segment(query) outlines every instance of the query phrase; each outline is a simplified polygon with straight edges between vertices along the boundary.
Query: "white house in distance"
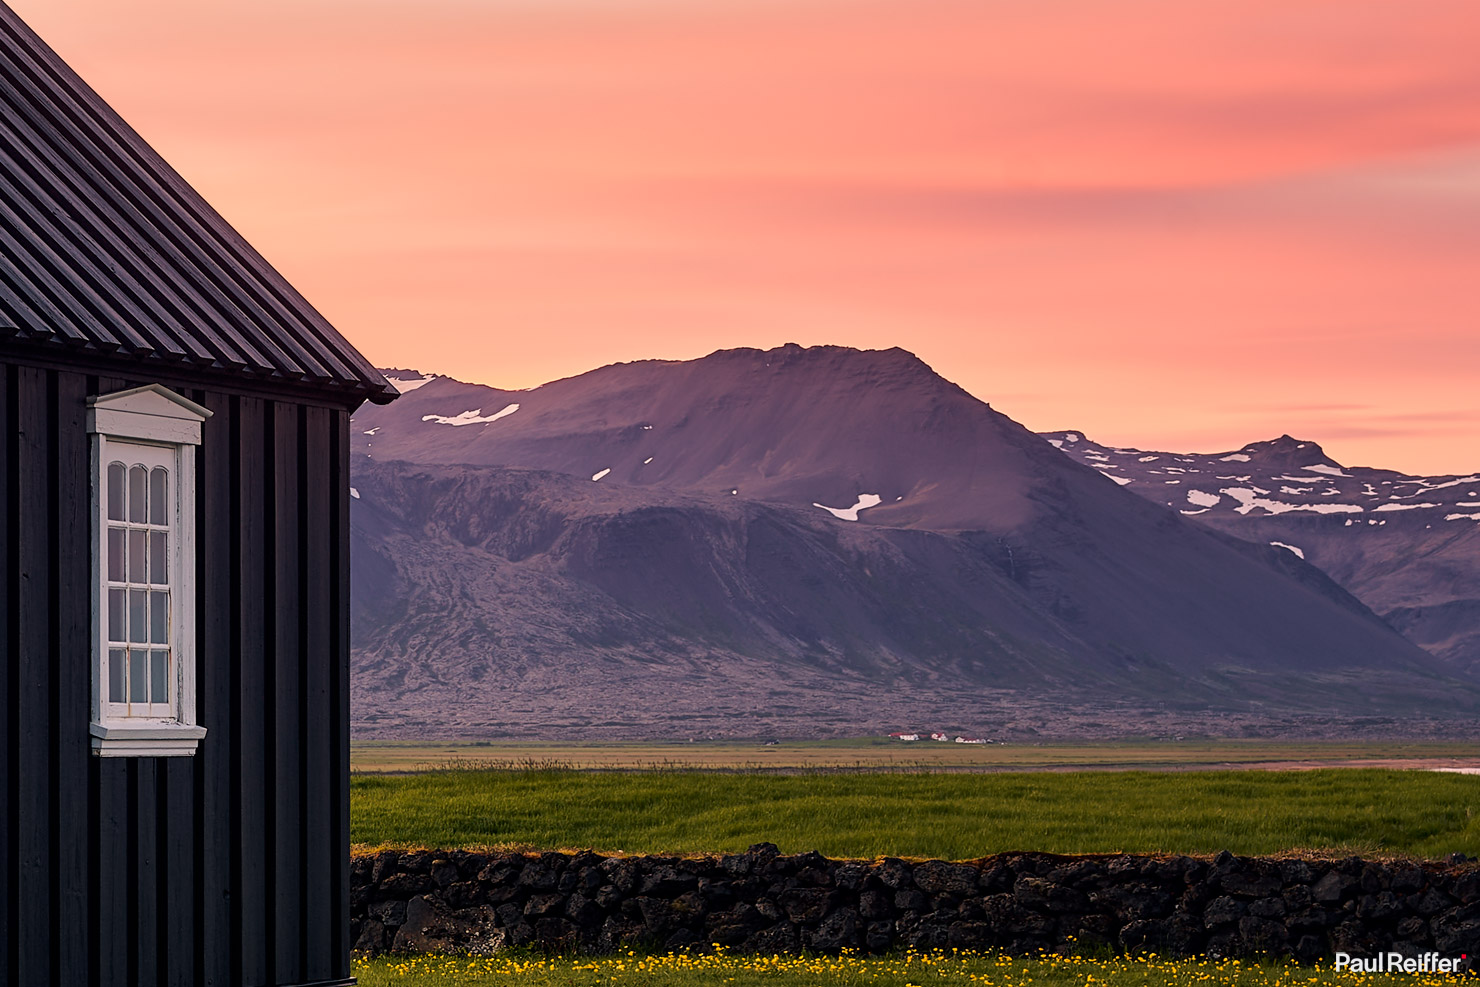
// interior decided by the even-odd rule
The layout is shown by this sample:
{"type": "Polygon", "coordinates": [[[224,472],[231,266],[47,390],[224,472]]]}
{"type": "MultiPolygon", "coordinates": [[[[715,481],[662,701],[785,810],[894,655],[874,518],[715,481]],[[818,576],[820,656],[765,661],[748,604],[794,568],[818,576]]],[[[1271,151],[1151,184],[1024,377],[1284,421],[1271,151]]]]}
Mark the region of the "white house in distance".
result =
{"type": "MultiPolygon", "coordinates": [[[[984,745],[992,742],[988,739],[977,737],[970,737],[963,735],[959,735],[953,738],[955,743],[963,744],[984,745]]],[[[901,741],[918,741],[922,739],[922,735],[918,733],[896,732],[888,735],[889,739],[901,741]]],[[[929,734],[930,740],[945,742],[953,740],[947,733],[937,731],[929,734]]]]}

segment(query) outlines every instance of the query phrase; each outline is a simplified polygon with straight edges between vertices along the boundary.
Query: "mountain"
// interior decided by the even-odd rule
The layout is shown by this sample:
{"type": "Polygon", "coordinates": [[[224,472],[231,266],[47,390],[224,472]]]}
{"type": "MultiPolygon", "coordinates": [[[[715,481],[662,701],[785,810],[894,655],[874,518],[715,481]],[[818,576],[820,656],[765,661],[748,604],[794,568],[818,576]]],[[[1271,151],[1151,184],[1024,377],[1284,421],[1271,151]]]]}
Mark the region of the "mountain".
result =
{"type": "Polygon", "coordinates": [[[362,449],[377,459],[533,467],[619,484],[745,497],[749,500],[851,508],[862,492],[881,498],[867,516],[871,523],[939,529],[1012,528],[1028,518],[1030,460],[1046,461],[1039,442],[903,350],[871,351],[790,345],[769,351],[729,350],[695,361],[645,361],[614,365],[527,391],[505,391],[433,377],[388,371],[407,391],[388,413],[363,412],[362,449]]]}
{"type": "Polygon", "coordinates": [[[1085,728],[1124,733],[1317,713],[1350,716],[1474,711],[1477,695],[1314,566],[1285,550],[1229,537],[1125,490],[941,377],[907,351],[792,346],[721,351],[699,360],[622,363],[525,391],[506,391],[410,371],[386,371],[404,394],[392,406],[363,408],[352,422],[356,719],[361,734],[506,734],[538,729],[590,736],[828,734],[930,723],[973,730],[1085,728]]]}
{"type": "Polygon", "coordinates": [[[1426,477],[1373,468],[1346,466],[1328,457],[1317,443],[1284,437],[1212,454],[1169,453],[1102,446],[1078,431],[1044,433],[1044,437],[1076,461],[1096,469],[1135,492],[1210,527],[1250,541],[1278,546],[1319,567],[1411,640],[1469,676],[1480,674],[1480,473],[1426,477]]]}

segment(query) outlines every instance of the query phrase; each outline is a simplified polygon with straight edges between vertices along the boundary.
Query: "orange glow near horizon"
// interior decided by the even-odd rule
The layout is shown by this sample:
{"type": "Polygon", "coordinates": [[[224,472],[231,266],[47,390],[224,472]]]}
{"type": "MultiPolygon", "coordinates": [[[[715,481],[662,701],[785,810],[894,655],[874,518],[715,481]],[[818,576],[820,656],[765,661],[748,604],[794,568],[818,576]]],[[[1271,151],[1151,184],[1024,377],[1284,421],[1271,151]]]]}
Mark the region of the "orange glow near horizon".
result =
{"type": "Polygon", "coordinates": [[[1287,433],[1318,442],[1338,461],[1431,474],[1480,470],[1480,66],[1473,53],[1480,13],[1471,0],[1348,0],[1340,5],[1269,0],[1063,0],[234,0],[10,0],[12,6],[373,361],[518,389],[621,360],[696,357],[721,347],[827,343],[912,349],[938,371],[1032,429],[1075,428],[1106,444],[1212,452],[1287,433]]]}

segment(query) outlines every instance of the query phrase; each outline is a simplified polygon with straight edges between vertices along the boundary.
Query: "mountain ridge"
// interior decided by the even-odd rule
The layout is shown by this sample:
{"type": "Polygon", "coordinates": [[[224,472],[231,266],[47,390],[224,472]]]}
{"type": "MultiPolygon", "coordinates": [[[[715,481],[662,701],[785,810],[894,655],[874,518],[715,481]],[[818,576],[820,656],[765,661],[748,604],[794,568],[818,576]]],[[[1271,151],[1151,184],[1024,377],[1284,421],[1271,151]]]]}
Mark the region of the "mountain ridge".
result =
{"type": "Polygon", "coordinates": [[[1099,445],[1077,430],[1041,433],[1071,458],[1121,480],[1126,488],[1218,530],[1249,541],[1277,545],[1324,570],[1406,636],[1465,675],[1480,674],[1480,473],[1419,476],[1380,468],[1347,466],[1326,455],[1318,443],[1284,436],[1217,453],[1175,453],[1099,445]]]}
{"type": "Polygon", "coordinates": [[[802,723],[837,705],[838,690],[874,691],[874,713],[903,703],[907,692],[971,695],[983,710],[1022,704],[1060,709],[1066,721],[1129,704],[1210,710],[1233,715],[1333,708],[1340,693],[1351,710],[1472,708],[1476,696],[1323,573],[1284,552],[1207,529],[1131,494],[941,377],[909,352],[789,347],[727,350],[693,361],[635,361],[517,392],[390,370],[402,399],[358,414],[354,423],[356,575],[356,665],[361,707],[495,694],[523,696],[552,677],[641,706],[624,680],[685,698],[650,709],[655,724],[702,710],[730,736],[778,681],[802,723]]]}

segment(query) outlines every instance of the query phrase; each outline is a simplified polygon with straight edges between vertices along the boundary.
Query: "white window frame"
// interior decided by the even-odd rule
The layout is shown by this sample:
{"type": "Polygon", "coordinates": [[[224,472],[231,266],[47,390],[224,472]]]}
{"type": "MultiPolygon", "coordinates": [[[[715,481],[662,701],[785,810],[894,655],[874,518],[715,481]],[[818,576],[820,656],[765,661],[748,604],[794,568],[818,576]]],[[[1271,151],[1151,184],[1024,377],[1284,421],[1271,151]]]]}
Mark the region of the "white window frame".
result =
{"type": "Polygon", "coordinates": [[[212,412],[157,383],[88,399],[87,425],[91,449],[92,505],[92,689],[90,735],[93,752],[99,756],[192,756],[207,731],[197,723],[195,700],[195,451],[201,440],[201,425],[212,412]],[[129,715],[129,705],[108,702],[107,551],[107,475],[110,462],[131,463],[145,460],[166,465],[172,495],[166,516],[170,534],[168,554],[170,606],[168,635],[172,676],[169,704],[153,704],[144,715],[129,715]]]}

